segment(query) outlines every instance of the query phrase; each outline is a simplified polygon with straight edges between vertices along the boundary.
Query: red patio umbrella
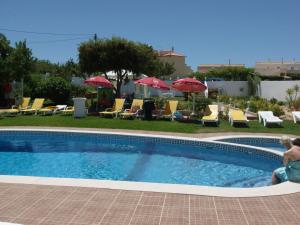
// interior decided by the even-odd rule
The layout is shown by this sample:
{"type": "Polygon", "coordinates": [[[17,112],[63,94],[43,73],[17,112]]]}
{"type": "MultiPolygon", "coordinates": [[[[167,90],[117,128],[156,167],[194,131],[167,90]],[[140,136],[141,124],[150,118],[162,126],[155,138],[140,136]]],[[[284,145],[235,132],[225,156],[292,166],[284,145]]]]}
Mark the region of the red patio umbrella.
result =
{"type": "MultiPolygon", "coordinates": [[[[205,91],[207,87],[206,86],[206,85],[197,80],[193,78],[182,78],[177,80],[172,83],[172,88],[182,92],[197,93],[205,91]]],[[[194,115],[195,103],[195,96],[193,96],[193,112],[192,112],[194,115]]]]}
{"type": "Polygon", "coordinates": [[[92,86],[100,86],[109,88],[113,88],[113,84],[108,80],[104,77],[100,76],[94,76],[96,77],[92,77],[84,81],[84,83],[92,86]]]}
{"type": "Polygon", "coordinates": [[[157,78],[153,77],[145,77],[147,78],[143,78],[138,80],[134,82],[136,84],[150,86],[150,87],[164,90],[170,90],[170,87],[163,81],[157,78]]]}
{"type": "Polygon", "coordinates": [[[193,78],[181,78],[183,79],[179,79],[173,82],[172,85],[173,88],[179,91],[185,92],[196,93],[202,92],[206,90],[206,85],[199,81],[193,78]]]}

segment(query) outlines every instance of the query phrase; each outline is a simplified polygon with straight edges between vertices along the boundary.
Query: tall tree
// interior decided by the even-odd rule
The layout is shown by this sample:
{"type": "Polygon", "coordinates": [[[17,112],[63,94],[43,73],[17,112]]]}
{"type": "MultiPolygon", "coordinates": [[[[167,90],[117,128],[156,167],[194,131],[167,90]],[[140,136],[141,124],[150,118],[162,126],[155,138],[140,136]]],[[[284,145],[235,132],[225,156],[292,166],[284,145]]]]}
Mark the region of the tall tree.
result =
{"type": "Polygon", "coordinates": [[[34,65],[34,59],[32,55],[32,51],[26,45],[26,41],[20,41],[15,44],[15,47],[11,53],[9,60],[10,65],[11,69],[11,79],[19,81],[23,78],[27,77],[32,70],[34,65]]]}
{"type": "Polygon", "coordinates": [[[89,74],[99,72],[103,72],[108,79],[106,72],[113,71],[117,74],[115,92],[116,90],[116,96],[119,97],[121,85],[124,79],[128,76],[128,72],[130,71],[134,74],[143,74],[160,76],[168,74],[160,74],[160,72],[170,72],[169,65],[168,69],[162,70],[163,66],[161,62],[159,62],[157,53],[151,46],[144,44],[131,41],[123,38],[114,37],[110,39],[98,39],[82,43],[79,48],[79,62],[81,70],[89,74]]]}
{"type": "Polygon", "coordinates": [[[10,73],[11,73],[9,65],[9,57],[12,51],[12,47],[10,47],[10,43],[4,35],[0,33],[0,84],[2,84],[10,80],[10,73]]]}
{"type": "Polygon", "coordinates": [[[59,65],[59,71],[58,75],[59,75],[65,79],[70,81],[73,75],[80,76],[84,76],[80,72],[79,64],[77,63],[71,58],[66,63],[59,65]]]}

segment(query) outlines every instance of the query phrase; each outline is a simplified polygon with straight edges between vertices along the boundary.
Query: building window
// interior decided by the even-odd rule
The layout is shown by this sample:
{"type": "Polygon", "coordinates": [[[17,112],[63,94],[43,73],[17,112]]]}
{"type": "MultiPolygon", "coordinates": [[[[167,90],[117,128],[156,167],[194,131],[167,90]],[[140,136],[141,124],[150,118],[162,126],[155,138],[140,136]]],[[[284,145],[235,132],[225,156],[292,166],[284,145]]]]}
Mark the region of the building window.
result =
{"type": "Polygon", "coordinates": [[[277,66],[277,69],[280,69],[280,66],[277,66]]]}
{"type": "Polygon", "coordinates": [[[291,67],[291,70],[294,70],[294,67],[291,67]]]}

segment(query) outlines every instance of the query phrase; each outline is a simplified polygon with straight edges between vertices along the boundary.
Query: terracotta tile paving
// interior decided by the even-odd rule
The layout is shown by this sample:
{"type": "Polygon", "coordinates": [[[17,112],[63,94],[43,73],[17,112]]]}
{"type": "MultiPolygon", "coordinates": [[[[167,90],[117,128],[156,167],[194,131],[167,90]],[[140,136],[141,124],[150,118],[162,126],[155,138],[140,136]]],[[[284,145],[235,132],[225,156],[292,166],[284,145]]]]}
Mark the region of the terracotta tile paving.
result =
{"type": "Polygon", "coordinates": [[[0,183],[0,221],[5,222],[20,223],[26,225],[51,225],[55,224],[70,225],[236,225],[295,225],[300,224],[300,193],[281,196],[260,197],[250,198],[232,198],[189,195],[132,191],[89,188],[33,185],[0,183]]]}

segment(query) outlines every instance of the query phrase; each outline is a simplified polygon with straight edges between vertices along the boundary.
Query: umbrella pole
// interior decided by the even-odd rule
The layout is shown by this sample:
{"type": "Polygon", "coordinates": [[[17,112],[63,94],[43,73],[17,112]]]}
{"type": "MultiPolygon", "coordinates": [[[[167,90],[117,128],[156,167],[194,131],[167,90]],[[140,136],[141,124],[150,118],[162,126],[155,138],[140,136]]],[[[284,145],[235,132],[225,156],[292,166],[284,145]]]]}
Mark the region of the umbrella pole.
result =
{"type": "Polygon", "coordinates": [[[188,105],[188,109],[190,112],[190,106],[189,101],[190,103],[189,98],[189,92],[187,92],[188,105]]]}
{"type": "Polygon", "coordinates": [[[96,89],[97,93],[96,98],[96,110],[98,113],[98,98],[99,100],[98,91],[98,86],[96,89]]]}
{"type": "Polygon", "coordinates": [[[195,112],[195,93],[191,93],[193,94],[193,108],[192,113],[194,116],[195,112]]]}

